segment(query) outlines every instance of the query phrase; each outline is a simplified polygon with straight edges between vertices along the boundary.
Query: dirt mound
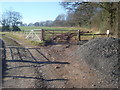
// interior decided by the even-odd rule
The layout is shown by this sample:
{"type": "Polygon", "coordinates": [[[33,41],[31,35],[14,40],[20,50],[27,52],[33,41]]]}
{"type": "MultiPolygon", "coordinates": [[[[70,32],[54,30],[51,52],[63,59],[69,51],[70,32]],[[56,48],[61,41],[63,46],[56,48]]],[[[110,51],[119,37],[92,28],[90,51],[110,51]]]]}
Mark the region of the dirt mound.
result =
{"type": "Polygon", "coordinates": [[[120,65],[119,61],[120,57],[119,58],[120,54],[120,49],[119,51],[120,43],[120,39],[114,38],[97,38],[92,40],[91,40],[83,45],[81,46],[80,47],[76,53],[76,54],[80,61],[81,60],[85,60],[88,65],[89,65],[93,68],[107,75],[113,76],[116,77],[114,76],[119,76],[120,74],[120,65]]]}

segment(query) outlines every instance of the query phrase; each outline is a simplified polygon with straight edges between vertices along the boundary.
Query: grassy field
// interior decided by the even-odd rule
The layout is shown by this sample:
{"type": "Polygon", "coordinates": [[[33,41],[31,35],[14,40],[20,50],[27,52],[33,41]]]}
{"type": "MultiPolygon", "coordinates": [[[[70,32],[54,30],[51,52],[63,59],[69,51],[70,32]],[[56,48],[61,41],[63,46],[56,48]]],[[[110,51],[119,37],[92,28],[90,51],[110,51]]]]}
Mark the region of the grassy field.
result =
{"type": "MultiPolygon", "coordinates": [[[[97,31],[98,33],[98,30],[89,29],[80,27],[47,27],[33,26],[20,26],[18,27],[22,30],[31,30],[38,29],[39,31],[39,29],[52,30],[76,30],[87,31],[91,31],[96,32],[97,31]]],[[[2,28],[0,25],[0,30],[2,28]]]]}

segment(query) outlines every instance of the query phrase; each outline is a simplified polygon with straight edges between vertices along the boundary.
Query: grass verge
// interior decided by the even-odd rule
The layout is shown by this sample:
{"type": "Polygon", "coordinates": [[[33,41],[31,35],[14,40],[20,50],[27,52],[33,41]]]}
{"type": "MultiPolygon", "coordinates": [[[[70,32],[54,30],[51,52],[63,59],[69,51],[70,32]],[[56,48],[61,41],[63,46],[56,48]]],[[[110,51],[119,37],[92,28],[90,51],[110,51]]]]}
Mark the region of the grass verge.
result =
{"type": "Polygon", "coordinates": [[[6,32],[5,35],[6,35],[18,41],[18,42],[25,43],[27,45],[31,45],[40,46],[44,46],[45,45],[45,41],[33,41],[26,39],[25,38],[23,35],[19,34],[15,34],[10,32],[6,32]]]}

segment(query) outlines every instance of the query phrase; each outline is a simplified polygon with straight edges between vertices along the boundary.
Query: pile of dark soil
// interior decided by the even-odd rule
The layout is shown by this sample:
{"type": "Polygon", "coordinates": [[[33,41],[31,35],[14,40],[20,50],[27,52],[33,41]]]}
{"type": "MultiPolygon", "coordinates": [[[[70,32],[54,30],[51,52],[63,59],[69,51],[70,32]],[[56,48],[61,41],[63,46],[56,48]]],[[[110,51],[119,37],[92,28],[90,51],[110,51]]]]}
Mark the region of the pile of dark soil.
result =
{"type": "Polygon", "coordinates": [[[120,61],[119,63],[120,57],[120,39],[110,37],[108,38],[99,38],[93,39],[89,41],[81,46],[80,47],[76,53],[76,54],[80,61],[82,60],[86,61],[87,64],[91,66],[89,67],[91,67],[103,73],[104,74],[111,76],[116,77],[120,76],[120,61]]]}

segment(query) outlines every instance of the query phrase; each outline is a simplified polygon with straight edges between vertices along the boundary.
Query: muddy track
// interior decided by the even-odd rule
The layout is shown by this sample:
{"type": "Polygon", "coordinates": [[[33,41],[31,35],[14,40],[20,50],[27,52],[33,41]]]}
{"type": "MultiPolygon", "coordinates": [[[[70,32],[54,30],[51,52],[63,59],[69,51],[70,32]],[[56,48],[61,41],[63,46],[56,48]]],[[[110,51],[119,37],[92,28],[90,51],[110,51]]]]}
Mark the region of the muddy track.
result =
{"type": "Polygon", "coordinates": [[[14,41],[9,39],[9,38],[5,37],[3,38],[5,42],[6,57],[5,64],[6,66],[4,70],[3,81],[3,86],[1,87],[6,88],[31,88],[36,87],[35,82],[41,82],[39,86],[40,87],[44,87],[44,83],[42,81],[43,79],[40,73],[39,73],[39,77],[37,77],[38,75],[37,75],[38,73],[35,67],[40,67],[43,65],[37,65],[35,59],[30,52],[29,49],[27,49],[21,46],[14,41]],[[9,43],[8,41],[9,40],[9,43]]]}
{"type": "Polygon", "coordinates": [[[6,63],[6,68],[4,69],[3,82],[3,88],[37,88],[54,87],[59,87],[52,84],[54,83],[55,85],[57,81],[60,84],[56,84],[59,85],[60,87],[64,87],[64,85],[60,83],[63,83],[65,81],[67,81],[67,79],[64,79],[58,75],[52,75],[55,73],[54,69],[51,68],[51,64],[69,64],[66,62],[56,62],[49,60],[46,56],[47,54],[45,50],[40,48],[26,48],[21,46],[9,38],[8,37],[4,37],[5,44],[6,56],[5,65],[6,63]],[[13,43],[8,43],[11,42],[13,43]],[[48,74],[49,72],[49,76],[48,74]],[[13,45],[15,46],[12,46],[13,45]],[[48,69],[49,68],[51,69],[48,69]]]}
{"type": "MultiPolygon", "coordinates": [[[[35,57],[33,54],[34,50],[36,54],[36,50],[37,49],[33,49],[29,48],[31,49],[19,47],[6,47],[6,55],[7,71],[5,72],[9,73],[5,75],[5,81],[6,80],[6,76],[8,78],[12,78],[11,80],[13,79],[14,83],[12,84],[10,80],[10,82],[6,81],[8,84],[5,84],[6,85],[11,85],[9,84],[15,85],[14,87],[21,87],[30,88],[41,87],[39,88],[43,87],[47,87],[44,84],[45,79],[42,76],[42,72],[41,67],[42,67],[46,64],[50,64],[53,62],[49,62],[44,59],[43,56],[39,55],[39,57],[35,57]],[[22,86],[18,86],[20,85],[22,84],[22,86]],[[28,83],[29,81],[29,85],[28,83]],[[40,83],[37,83],[38,82],[40,83]]],[[[40,53],[41,52],[38,48],[37,51],[38,49],[40,53]]],[[[4,80],[4,84],[5,82],[4,80]]]]}

